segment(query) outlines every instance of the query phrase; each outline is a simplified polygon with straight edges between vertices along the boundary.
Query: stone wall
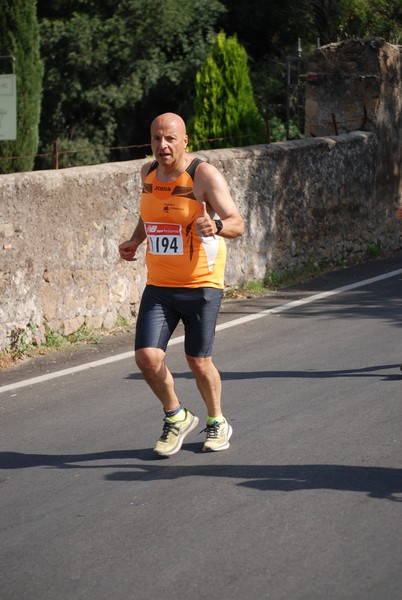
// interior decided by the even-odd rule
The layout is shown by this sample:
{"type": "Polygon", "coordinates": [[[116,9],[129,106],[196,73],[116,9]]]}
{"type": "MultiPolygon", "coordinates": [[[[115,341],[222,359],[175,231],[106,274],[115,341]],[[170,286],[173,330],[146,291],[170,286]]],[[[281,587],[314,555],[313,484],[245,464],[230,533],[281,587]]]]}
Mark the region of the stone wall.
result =
{"type": "MultiPolygon", "coordinates": [[[[222,170],[245,219],[246,231],[242,238],[228,242],[227,286],[239,285],[253,279],[261,279],[273,271],[282,272],[314,262],[337,263],[366,256],[368,246],[375,245],[388,252],[400,248],[400,229],[395,217],[395,196],[400,189],[400,154],[386,155],[387,142],[392,152],[399,148],[401,128],[400,104],[394,87],[382,80],[390,74],[400,79],[399,47],[380,44],[372,56],[363,43],[380,83],[372,94],[377,94],[367,131],[356,131],[335,136],[321,128],[319,110],[312,110],[311,96],[317,104],[332,102],[332,95],[326,96],[329,77],[311,78],[307,88],[307,125],[317,137],[283,143],[198,153],[222,170]],[[390,58],[387,70],[379,74],[373,56],[385,64],[385,50],[390,58]]],[[[134,323],[145,276],[143,247],[137,262],[127,263],[119,259],[117,249],[119,243],[130,236],[138,215],[141,167],[144,160],[85,167],[0,176],[0,350],[8,347],[16,331],[33,332],[38,341],[43,340],[46,328],[68,335],[85,325],[90,329],[111,329],[121,318],[134,323]]],[[[346,53],[343,44],[320,49],[320,53],[346,53]]],[[[321,64],[313,73],[325,69],[321,64]]],[[[329,76],[334,71],[328,65],[329,76]]]]}
{"type": "Polygon", "coordinates": [[[308,57],[308,71],[306,79],[305,132],[307,136],[320,136],[340,134],[358,130],[376,132],[379,140],[376,175],[376,194],[396,197],[402,195],[401,167],[402,157],[402,66],[401,61],[402,47],[389,44],[382,39],[368,40],[355,40],[333,44],[318,49],[308,57]]]}

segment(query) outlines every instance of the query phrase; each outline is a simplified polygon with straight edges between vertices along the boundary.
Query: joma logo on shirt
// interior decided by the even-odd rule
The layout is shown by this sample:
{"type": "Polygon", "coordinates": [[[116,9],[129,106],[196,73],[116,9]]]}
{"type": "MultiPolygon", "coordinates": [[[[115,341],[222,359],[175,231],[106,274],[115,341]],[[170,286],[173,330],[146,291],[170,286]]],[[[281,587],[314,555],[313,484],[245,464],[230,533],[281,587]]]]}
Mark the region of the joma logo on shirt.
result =
{"type": "Polygon", "coordinates": [[[160,186],[155,185],[154,188],[155,191],[171,191],[171,189],[170,187],[160,186]]]}

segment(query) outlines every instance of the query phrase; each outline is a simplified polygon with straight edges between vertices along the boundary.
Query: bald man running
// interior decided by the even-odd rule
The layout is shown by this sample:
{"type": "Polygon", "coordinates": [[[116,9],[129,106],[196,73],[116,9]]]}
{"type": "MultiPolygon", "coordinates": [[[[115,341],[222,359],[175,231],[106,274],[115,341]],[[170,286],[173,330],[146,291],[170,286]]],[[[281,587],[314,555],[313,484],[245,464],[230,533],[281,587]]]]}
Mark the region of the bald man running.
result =
{"type": "Polygon", "coordinates": [[[212,361],[212,351],[218,314],[223,294],[226,253],[225,240],[242,236],[244,229],[244,223],[224,177],[213,165],[194,157],[187,152],[188,138],[184,121],[180,116],[167,112],[155,118],[151,125],[151,145],[155,160],[145,163],[141,171],[143,186],[140,207],[140,217],[130,240],[120,244],[119,250],[122,260],[133,261],[139,244],[147,240],[146,256],[147,280],[138,315],[135,340],[135,360],[149,386],[161,402],[165,413],[163,431],[154,448],[155,452],[163,456],[171,456],[180,450],[184,439],[198,424],[198,418],[181,404],[175,390],[174,380],[165,362],[167,344],[180,320],[185,328],[185,355],[207,409],[206,436],[203,451],[219,451],[228,448],[232,428],[223,415],[221,405],[221,381],[219,373],[212,361]]]}

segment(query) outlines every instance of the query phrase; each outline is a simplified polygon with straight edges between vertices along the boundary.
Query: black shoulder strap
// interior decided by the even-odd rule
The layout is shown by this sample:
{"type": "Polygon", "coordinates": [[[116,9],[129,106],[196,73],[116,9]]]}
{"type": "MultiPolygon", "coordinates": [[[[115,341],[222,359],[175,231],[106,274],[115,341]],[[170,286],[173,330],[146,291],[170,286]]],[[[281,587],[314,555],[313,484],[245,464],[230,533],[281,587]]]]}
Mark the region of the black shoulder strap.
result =
{"type": "Polygon", "coordinates": [[[147,174],[148,174],[157,169],[158,165],[158,163],[155,159],[151,164],[150,166],[147,174]]]}
{"type": "Polygon", "coordinates": [[[195,172],[198,166],[204,161],[197,157],[195,157],[190,164],[186,170],[186,171],[190,176],[194,181],[195,172]]]}

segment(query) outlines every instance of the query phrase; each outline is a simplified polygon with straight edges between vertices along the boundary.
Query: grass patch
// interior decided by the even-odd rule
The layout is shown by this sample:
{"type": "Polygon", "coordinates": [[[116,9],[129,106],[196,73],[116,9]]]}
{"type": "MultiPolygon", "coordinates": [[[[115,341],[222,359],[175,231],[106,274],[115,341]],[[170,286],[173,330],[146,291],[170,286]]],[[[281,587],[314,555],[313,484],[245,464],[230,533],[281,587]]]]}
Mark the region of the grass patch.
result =
{"type": "Polygon", "coordinates": [[[52,330],[45,323],[45,340],[42,344],[35,343],[35,335],[37,332],[37,327],[29,324],[26,329],[18,328],[12,331],[10,347],[0,353],[0,371],[9,368],[26,358],[46,354],[51,351],[61,350],[70,346],[81,344],[98,344],[101,339],[101,335],[90,330],[84,325],[75,332],[66,336],[52,330]]]}
{"type": "Polygon", "coordinates": [[[253,280],[238,287],[230,287],[225,290],[225,299],[231,299],[250,298],[265,295],[280,288],[300,284],[312,279],[329,270],[330,267],[326,261],[318,263],[313,263],[292,269],[281,274],[275,271],[267,274],[263,280],[253,280]]]}
{"type": "Polygon", "coordinates": [[[24,329],[19,327],[13,330],[10,337],[10,346],[8,352],[10,354],[17,359],[24,357],[27,354],[35,348],[35,346],[32,341],[32,337],[36,331],[36,327],[32,325],[28,325],[28,327],[24,329]]]}
{"type": "Polygon", "coordinates": [[[370,244],[367,249],[367,254],[369,258],[378,258],[381,254],[381,249],[378,245],[374,244],[370,244]]]}
{"type": "Polygon", "coordinates": [[[130,328],[130,324],[128,320],[128,319],[119,315],[116,321],[116,328],[121,329],[128,329],[130,328]]]}
{"type": "Polygon", "coordinates": [[[84,343],[87,344],[97,344],[100,342],[101,336],[92,331],[88,330],[84,324],[75,332],[65,337],[67,344],[72,345],[84,343]]]}

